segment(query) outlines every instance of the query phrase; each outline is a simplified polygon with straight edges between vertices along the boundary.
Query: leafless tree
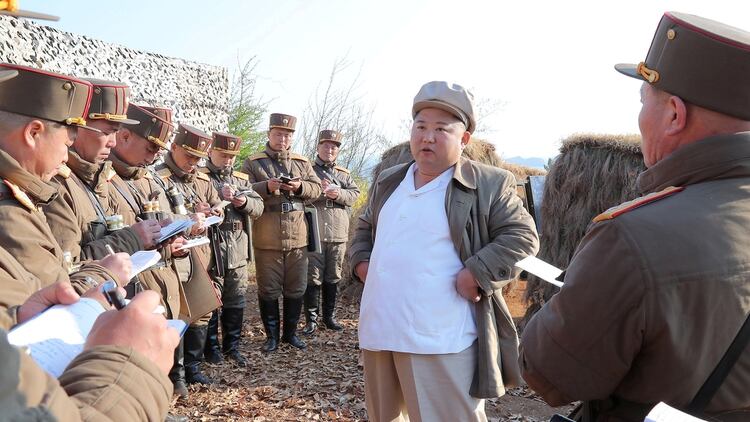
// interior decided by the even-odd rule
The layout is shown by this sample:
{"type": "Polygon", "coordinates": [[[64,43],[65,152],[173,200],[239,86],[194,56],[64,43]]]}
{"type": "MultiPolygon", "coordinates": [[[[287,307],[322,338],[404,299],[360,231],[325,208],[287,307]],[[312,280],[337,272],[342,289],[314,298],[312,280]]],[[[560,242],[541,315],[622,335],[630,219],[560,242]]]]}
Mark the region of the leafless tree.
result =
{"type": "Polygon", "coordinates": [[[301,153],[312,158],[316,155],[318,133],[325,129],[337,130],[343,134],[343,143],[337,163],[351,170],[356,176],[364,176],[370,171],[369,167],[375,164],[372,158],[390,145],[380,125],[373,118],[375,107],[366,103],[359,92],[360,69],[346,82],[346,78],[351,70],[351,62],[346,57],[335,60],[326,84],[322,89],[318,87],[308,101],[297,136],[301,153]]]}

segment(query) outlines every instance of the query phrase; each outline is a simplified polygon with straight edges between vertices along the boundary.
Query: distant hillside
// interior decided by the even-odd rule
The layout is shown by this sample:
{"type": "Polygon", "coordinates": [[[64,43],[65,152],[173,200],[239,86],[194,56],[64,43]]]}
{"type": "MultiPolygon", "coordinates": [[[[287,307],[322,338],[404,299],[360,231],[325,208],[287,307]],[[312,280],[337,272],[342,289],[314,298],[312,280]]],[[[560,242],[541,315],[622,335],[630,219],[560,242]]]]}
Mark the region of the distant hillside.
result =
{"type": "Polygon", "coordinates": [[[544,167],[547,163],[547,159],[542,158],[538,157],[529,157],[529,158],[517,156],[516,157],[504,158],[505,161],[512,163],[535,168],[544,169],[544,167]]]}

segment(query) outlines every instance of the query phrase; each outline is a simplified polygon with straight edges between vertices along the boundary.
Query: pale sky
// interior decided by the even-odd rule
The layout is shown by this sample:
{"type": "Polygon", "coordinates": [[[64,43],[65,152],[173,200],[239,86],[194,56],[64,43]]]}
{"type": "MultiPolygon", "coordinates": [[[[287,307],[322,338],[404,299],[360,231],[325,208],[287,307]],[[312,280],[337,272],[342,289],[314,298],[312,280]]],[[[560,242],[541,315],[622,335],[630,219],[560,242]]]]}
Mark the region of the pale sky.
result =
{"type": "Polygon", "coordinates": [[[638,133],[639,83],[616,72],[612,67],[619,62],[636,63],[644,59],[662,12],[672,10],[696,14],[750,30],[750,1],[688,0],[574,1],[382,0],[331,0],[215,1],[176,0],[128,2],[21,0],[21,8],[59,15],[60,22],[42,24],[133,48],[230,68],[236,67],[237,58],[258,57],[259,93],[271,102],[269,111],[289,113],[299,117],[317,86],[324,84],[335,61],[346,56],[352,64],[340,81],[349,82],[361,68],[359,91],[364,101],[377,107],[374,116],[394,141],[408,139],[401,129],[403,119],[410,119],[411,101],[421,85],[432,80],[448,80],[471,88],[476,96],[501,103],[501,108],[483,122],[494,131],[476,134],[493,142],[502,156],[554,157],[562,139],[576,132],[638,133]]]}

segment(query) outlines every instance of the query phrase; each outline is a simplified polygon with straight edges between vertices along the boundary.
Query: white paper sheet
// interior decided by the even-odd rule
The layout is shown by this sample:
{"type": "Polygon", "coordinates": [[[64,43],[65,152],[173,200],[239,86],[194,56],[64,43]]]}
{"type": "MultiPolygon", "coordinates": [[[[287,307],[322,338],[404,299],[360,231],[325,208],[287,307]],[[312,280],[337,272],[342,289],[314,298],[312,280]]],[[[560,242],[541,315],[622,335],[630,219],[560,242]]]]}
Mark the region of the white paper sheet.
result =
{"type": "Polygon", "coordinates": [[[158,243],[160,243],[179,233],[180,233],[191,227],[194,223],[193,221],[188,219],[189,220],[175,220],[170,224],[166,226],[161,228],[161,236],[158,243]]]}
{"type": "Polygon", "coordinates": [[[203,245],[210,243],[210,241],[207,237],[203,236],[204,237],[200,237],[188,240],[178,249],[180,250],[184,250],[203,245]]]}
{"type": "Polygon", "coordinates": [[[155,265],[160,261],[161,257],[160,253],[155,250],[148,251],[139,251],[130,256],[132,262],[132,266],[130,275],[130,279],[131,279],[147,269],[155,265]]]}
{"type": "Polygon", "coordinates": [[[98,316],[106,310],[94,299],[82,298],[73,305],[56,305],[34,318],[10,331],[8,335],[9,342],[17,346],[27,346],[30,355],[46,372],[55,377],[59,377],[67,366],[78,354],[82,352],[85,340],[98,316]]]}
{"type": "Polygon", "coordinates": [[[700,422],[705,420],[694,417],[672,407],[663,402],[659,402],[649,413],[644,420],[644,422],[700,422]]]}
{"type": "Polygon", "coordinates": [[[222,209],[231,203],[231,202],[226,200],[222,200],[219,204],[216,205],[211,208],[213,210],[217,210],[222,209]]]}
{"type": "MultiPolygon", "coordinates": [[[[23,324],[16,327],[8,333],[8,342],[19,347],[25,346],[29,354],[39,366],[52,376],[59,377],[74,358],[82,352],[86,339],[98,316],[106,310],[95,300],[87,298],[82,298],[73,305],[57,305],[52,307],[23,324]]],[[[182,320],[167,320],[168,325],[175,328],[182,335],[187,327],[182,320]]],[[[153,312],[162,314],[165,310],[160,304],[153,312]]]]}
{"type": "Polygon", "coordinates": [[[559,287],[563,287],[563,283],[555,279],[564,271],[533,256],[529,256],[516,263],[516,266],[543,279],[549,283],[559,287]]]}
{"type": "Polygon", "coordinates": [[[220,223],[223,219],[222,217],[218,216],[210,216],[205,219],[203,224],[202,227],[205,228],[220,223]]]}

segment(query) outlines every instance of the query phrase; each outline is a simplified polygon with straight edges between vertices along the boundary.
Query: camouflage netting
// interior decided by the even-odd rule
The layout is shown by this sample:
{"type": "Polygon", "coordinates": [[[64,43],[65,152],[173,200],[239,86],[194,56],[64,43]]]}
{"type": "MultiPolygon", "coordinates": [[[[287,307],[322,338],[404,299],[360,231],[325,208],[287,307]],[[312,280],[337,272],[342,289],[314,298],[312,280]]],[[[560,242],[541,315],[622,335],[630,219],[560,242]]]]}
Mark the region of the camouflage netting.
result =
{"type": "MultiPolygon", "coordinates": [[[[645,168],[640,148],[640,136],[634,135],[576,134],[563,141],[559,155],[550,168],[545,182],[541,212],[540,250],[537,257],[560,268],[566,268],[588,225],[595,216],[611,207],[639,196],[636,186],[636,178],[645,168]]],[[[520,327],[522,328],[538,310],[559,289],[529,274],[525,299],[529,306],[520,327]]]]}
{"type": "MultiPolygon", "coordinates": [[[[522,182],[530,175],[541,175],[546,174],[544,170],[503,162],[496,152],[495,146],[485,141],[472,138],[472,140],[464,150],[463,155],[472,160],[508,170],[513,173],[518,182],[522,182]]],[[[409,147],[409,142],[404,142],[385,151],[381,157],[381,161],[374,167],[371,181],[375,181],[383,169],[414,160],[409,147]]],[[[362,283],[349,281],[350,270],[348,260],[345,260],[343,271],[344,281],[341,287],[343,297],[358,301],[362,292],[362,283]]],[[[352,238],[359,216],[364,209],[356,209],[352,214],[350,221],[350,238],[352,238]]],[[[522,194],[523,189],[519,189],[519,194],[522,194]]]]}

